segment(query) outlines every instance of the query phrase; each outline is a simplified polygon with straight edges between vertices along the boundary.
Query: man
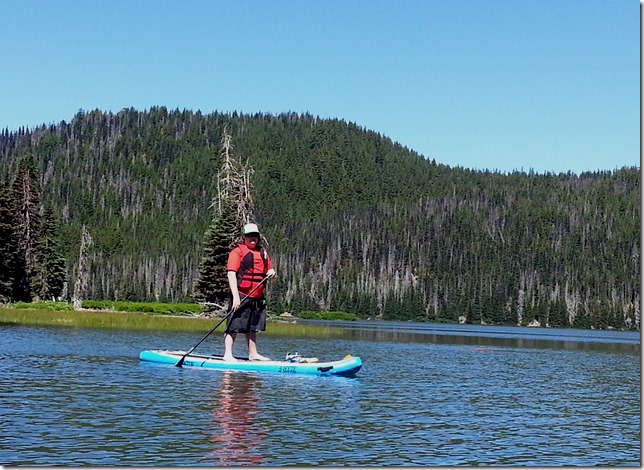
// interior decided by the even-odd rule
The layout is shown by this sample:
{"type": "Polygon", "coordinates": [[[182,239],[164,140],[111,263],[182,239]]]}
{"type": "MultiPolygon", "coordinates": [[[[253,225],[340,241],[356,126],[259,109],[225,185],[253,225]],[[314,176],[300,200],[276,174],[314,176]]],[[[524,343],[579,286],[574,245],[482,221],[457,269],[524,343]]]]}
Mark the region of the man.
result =
{"type": "Polygon", "coordinates": [[[230,251],[227,264],[228,277],[231,295],[229,301],[229,307],[234,313],[229,317],[224,337],[225,352],[223,357],[225,361],[236,362],[232,350],[237,333],[244,333],[246,337],[249,359],[265,361],[270,359],[259,354],[257,350],[256,337],[257,331],[265,331],[266,319],[266,302],[264,296],[264,278],[271,279],[277,276],[271,261],[264,247],[259,244],[260,236],[258,226],[252,222],[243,226],[243,241],[230,251]]]}

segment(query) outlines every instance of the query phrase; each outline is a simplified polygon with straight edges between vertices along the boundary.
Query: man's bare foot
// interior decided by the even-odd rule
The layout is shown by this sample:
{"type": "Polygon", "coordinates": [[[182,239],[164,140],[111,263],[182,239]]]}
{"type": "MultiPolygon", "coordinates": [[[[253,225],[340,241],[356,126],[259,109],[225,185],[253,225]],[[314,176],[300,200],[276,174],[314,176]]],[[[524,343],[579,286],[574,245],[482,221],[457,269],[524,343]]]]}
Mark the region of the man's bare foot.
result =
{"type": "Polygon", "coordinates": [[[223,356],[223,361],[228,362],[238,362],[238,361],[235,357],[231,356],[225,356],[227,355],[223,356]]]}
{"type": "Polygon", "coordinates": [[[253,356],[249,356],[249,360],[254,361],[270,361],[270,358],[257,354],[253,356]]]}

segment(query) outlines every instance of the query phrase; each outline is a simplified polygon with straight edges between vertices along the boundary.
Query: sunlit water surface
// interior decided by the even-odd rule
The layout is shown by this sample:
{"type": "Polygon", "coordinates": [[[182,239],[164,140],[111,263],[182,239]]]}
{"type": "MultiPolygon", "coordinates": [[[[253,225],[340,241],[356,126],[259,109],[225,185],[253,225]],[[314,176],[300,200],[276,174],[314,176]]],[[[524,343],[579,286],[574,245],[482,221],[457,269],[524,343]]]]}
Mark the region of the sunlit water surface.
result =
{"type": "MultiPolygon", "coordinates": [[[[142,349],[190,349],[202,334],[143,332],[13,326],[0,326],[0,465],[191,465],[369,465],[442,465],[640,465],[640,336],[632,333],[411,324],[350,324],[343,339],[310,339],[260,335],[260,352],[278,359],[292,351],[326,360],[338,359],[349,353],[361,356],[365,364],[356,378],[301,376],[189,369],[140,363],[137,356],[142,349]]],[[[197,351],[221,353],[221,333],[214,333],[197,351]]],[[[235,353],[244,354],[243,340],[235,353]]]]}

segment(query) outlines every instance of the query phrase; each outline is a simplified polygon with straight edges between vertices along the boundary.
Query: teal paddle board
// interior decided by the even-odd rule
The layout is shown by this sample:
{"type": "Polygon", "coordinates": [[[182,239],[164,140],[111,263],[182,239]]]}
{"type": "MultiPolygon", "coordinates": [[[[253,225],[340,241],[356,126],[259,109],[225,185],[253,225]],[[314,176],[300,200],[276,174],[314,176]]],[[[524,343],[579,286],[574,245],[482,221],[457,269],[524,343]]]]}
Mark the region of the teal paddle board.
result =
{"type": "MultiPolygon", "coordinates": [[[[362,368],[362,359],[349,355],[337,361],[323,362],[315,362],[267,361],[252,361],[245,358],[237,358],[237,362],[226,362],[221,356],[205,355],[192,353],[187,355],[182,365],[184,367],[192,367],[225,370],[232,370],[266,372],[286,374],[299,374],[353,376],[362,368]]],[[[161,364],[176,365],[186,353],[185,351],[147,350],[141,352],[139,356],[140,361],[161,364]]]]}

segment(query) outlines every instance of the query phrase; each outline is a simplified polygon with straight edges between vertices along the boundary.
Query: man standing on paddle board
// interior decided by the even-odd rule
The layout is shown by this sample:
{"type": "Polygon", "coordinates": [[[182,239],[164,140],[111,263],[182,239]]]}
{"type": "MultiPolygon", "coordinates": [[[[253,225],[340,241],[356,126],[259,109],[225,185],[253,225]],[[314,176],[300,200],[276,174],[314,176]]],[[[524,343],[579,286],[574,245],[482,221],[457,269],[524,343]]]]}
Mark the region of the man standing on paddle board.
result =
{"type": "Polygon", "coordinates": [[[228,318],[224,339],[225,352],[223,358],[227,361],[236,361],[232,352],[234,343],[237,333],[245,333],[248,349],[248,356],[250,360],[271,360],[257,353],[256,335],[258,331],[264,331],[266,323],[266,301],[264,297],[264,288],[263,279],[273,279],[276,274],[271,261],[264,247],[259,244],[260,236],[258,226],[252,222],[243,226],[243,242],[231,250],[228,257],[227,267],[229,284],[231,295],[229,299],[229,310],[235,312],[228,318]],[[244,296],[243,304],[239,294],[244,296]]]}

